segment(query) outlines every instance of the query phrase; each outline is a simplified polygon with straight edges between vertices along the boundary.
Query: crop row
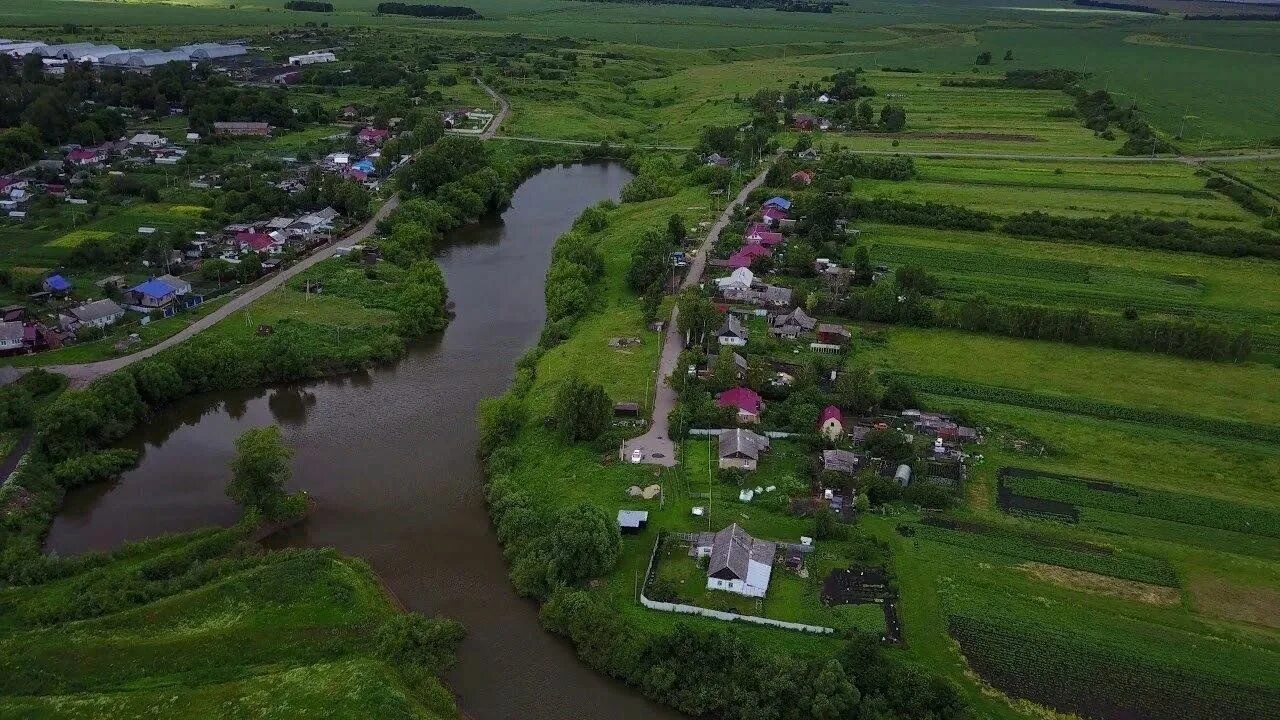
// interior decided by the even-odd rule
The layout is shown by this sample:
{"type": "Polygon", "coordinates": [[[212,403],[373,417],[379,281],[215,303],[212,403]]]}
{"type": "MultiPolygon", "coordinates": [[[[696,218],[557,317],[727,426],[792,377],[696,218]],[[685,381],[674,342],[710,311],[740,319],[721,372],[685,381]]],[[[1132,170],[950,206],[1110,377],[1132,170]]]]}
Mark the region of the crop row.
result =
{"type": "Polygon", "coordinates": [[[972,272],[1078,283],[1087,283],[1090,279],[1090,266],[1083,263],[1042,259],[1030,260],[982,253],[877,243],[871,247],[871,254],[876,260],[898,265],[915,264],[949,273],[961,273],[972,272]]]}
{"type": "Polygon", "coordinates": [[[1003,468],[1000,473],[1003,484],[1016,494],[1152,518],[1269,537],[1280,538],[1280,512],[1260,507],[1254,507],[1208,498],[1163,491],[1132,488],[1097,480],[1017,468],[1003,468]]]}
{"type": "Polygon", "coordinates": [[[1124,717],[1133,720],[1252,718],[1272,717],[1280,702],[1280,690],[1158,663],[1134,649],[1126,651],[1110,644],[1104,648],[1089,638],[1037,623],[992,615],[978,616],[952,615],[948,617],[948,631],[959,644],[969,664],[986,682],[1012,696],[1026,698],[1066,713],[1099,718],[1124,717]]]}
{"type": "Polygon", "coordinates": [[[1109,547],[1074,541],[1065,541],[1051,536],[1008,528],[992,524],[971,523],[955,524],[956,528],[945,527],[946,521],[926,522],[917,527],[917,537],[944,543],[953,546],[986,552],[1134,581],[1171,587],[1178,587],[1178,579],[1172,567],[1164,560],[1109,547]]]}
{"type": "Polygon", "coordinates": [[[1062,396],[954,380],[940,377],[894,372],[892,376],[905,382],[918,392],[951,397],[956,397],[1104,419],[1142,423],[1228,438],[1274,443],[1280,441],[1280,427],[1243,421],[1218,419],[1168,411],[1137,408],[1078,397],[1062,396]]]}

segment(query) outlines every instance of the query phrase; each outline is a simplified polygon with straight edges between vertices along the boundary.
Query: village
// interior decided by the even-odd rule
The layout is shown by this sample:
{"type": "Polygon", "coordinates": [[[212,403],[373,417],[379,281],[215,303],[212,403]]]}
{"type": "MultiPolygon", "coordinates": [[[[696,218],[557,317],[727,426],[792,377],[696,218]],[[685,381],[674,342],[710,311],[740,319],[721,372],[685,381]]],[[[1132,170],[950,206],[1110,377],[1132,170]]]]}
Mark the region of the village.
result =
{"type": "MultiPolygon", "coordinates": [[[[96,358],[127,352],[177,330],[181,321],[146,328],[153,321],[193,314],[327,245],[368,217],[381,195],[384,181],[409,159],[412,149],[446,131],[468,136],[483,132],[494,116],[482,109],[451,104],[398,117],[360,101],[331,109],[290,107],[289,93],[303,91],[310,73],[321,67],[348,68],[334,47],[291,52],[241,42],[188,44],[166,50],[126,49],[114,44],[2,40],[0,62],[57,80],[91,73],[106,85],[150,82],[211,83],[220,86],[223,98],[239,99],[239,105],[186,107],[174,101],[148,105],[94,105],[82,108],[85,142],[70,142],[37,151],[27,166],[0,177],[0,225],[13,266],[0,268],[0,355],[29,355],[92,341],[96,358]]],[[[281,40],[291,49],[298,41],[285,34],[281,40]]]]}
{"type": "MultiPolygon", "coordinates": [[[[702,282],[696,292],[703,304],[698,326],[685,334],[677,371],[669,381],[678,392],[681,409],[671,415],[669,433],[683,451],[682,465],[706,470],[686,470],[688,485],[704,484],[702,489],[683,492],[691,498],[681,527],[659,529],[641,603],[654,609],[779,626],[809,632],[835,631],[797,606],[870,605],[883,615],[883,640],[900,642],[895,589],[884,571],[863,563],[834,562],[819,546],[849,537],[840,527],[856,524],[859,515],[901,500],[937,510],[951,506],[963,491],[974,446],[983,441],[981,431],[945,414],[919,410],[914,394],[889,380],[887,386],[855,363],[853,349],[859,331],[818,309],[837,306],[848,287],[878,283],[890,275],[889,267],[817,257],[799,274],[787,259],[791,239],[816,230],[788,196],[771,194],[752,209],[740,209],[710,251],[707,269],[720,276],[702,282]],[[717,526],[712,515],[773,525],[764,517],[794,517],[812,521],[812,532],[796,537],[752,536],[739,521],[717,526]],[[770,587],[784,584],[773,601],[770,587]]],[[[799,167],[781,178],[787,187],[808,188],[816,179],[818,153],[810,148],[792,154],[799,167]]],[[[616,518],[623,535],[639,534],[647,527],[650,512],[641,505],[625,505],[616,518]]],[[[665,505],[668,487],[628,488],[630,500],[665,505]]],[[[633,427],[641,408],[636,402],[615,405],[615,425],[633,427]]],[[[659,462],[637,444],[623,444],[623,459],[633,464],[659,462]]],[[[685,269],[699,249],[684,247],[672,254],[672,266],[685,269]]],[[[856,240],[859,230],[837,217],[830,224],[843,237],[856,240]]]]}

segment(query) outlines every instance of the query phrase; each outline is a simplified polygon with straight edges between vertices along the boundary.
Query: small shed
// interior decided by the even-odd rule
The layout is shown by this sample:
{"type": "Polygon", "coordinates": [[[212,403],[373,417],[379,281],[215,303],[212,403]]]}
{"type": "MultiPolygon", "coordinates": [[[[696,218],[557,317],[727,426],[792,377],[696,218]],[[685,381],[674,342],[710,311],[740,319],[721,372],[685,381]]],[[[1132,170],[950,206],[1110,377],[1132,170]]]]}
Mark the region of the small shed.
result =
{"type": "Polygon", "coordinates": [[[620,531],[624,534],[636,534],[642,531],[647,524],[648,516],[648,512],[641,510],[619,510],[617,520],[620,531]]]}
{"type": "Polygon", "coordinates": [[[638,417],[640,414],[640,405],[635,402],[619,402],[614,405],[613,412],[615,417],[638,417]]]}
{"type": "Polygon", "coordinates": [[[906,464],[900,464],[895,473],[895,479],[899,484],[900,486],[905,487],[909,485],[912,474],[912,470],[910,466],[906,464]]]}

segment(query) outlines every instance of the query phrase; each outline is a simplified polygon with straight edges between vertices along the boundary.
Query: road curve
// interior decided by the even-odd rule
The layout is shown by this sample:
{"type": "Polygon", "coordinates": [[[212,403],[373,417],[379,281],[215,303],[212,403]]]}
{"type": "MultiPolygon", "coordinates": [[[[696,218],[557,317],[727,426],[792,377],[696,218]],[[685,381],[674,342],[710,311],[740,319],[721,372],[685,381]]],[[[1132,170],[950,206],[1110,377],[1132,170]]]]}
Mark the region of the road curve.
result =
{"type": "Polygon", "coordinates": [[[298,262],[252,286],[206,316],[201,318],[179,332],[155,345],[125,356],[90,363],[69,365],[51,365],[44,368],[50,371],[60,373],[68,377],[72,386],[80,387],[100,377],[157,354],[191,338],[272,291],[280,287],[292,278],[332,255],[337,247],[359,243],[370,237],[376,230],[377,223],[388,216],[399,205],[399,192],[389,198],[367,222],[347,236],[333,240],[298,262]]]}
{"type": "MultiPolygon", "coordinates": [[[[640,449],[644,463],[671,467],[676,465],[675,443],[672,439],[669,424],[671,414],[678,400],[675,383],[678,359],[685,345],[678,328],[678,307],[673,307],[659,363],[652,420],[648,432],[625,442],[621,449],[623,460],[630,461],[632,451],[640,449]]],[[[746,184],[713,225],[697,252],[681,285],[682,291],[700,283],[711,251],[718,240],[719,235],[730,221],[735,208],[746,202],[750,193],[762,185],[772,163],[768,164],[758,175],[746,184]]]]}

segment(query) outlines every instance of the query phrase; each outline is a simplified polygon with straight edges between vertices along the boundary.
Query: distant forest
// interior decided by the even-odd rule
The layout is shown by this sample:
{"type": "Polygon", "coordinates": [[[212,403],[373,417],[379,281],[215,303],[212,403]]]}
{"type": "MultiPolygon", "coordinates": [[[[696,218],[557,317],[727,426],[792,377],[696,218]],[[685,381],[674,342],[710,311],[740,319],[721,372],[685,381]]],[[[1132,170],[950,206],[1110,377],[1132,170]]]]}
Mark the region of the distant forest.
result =
{"type": "Polygon", "coordinates": [[[1073,3],[1078,6],[1133,12],[1145,13],[1163,15],[1168,15],[1168,12],[1161,9],[1144,5],[1119,2],[1113,2],[1105,0],[1073,0],[1073,3]]]}
{"type": "Polygon", "coordinates": [[[284,7],[286,10],[320,12],[333,12],[334,8],[332,4],[328,2],[319,2],[311,0],[291,0],[285,3],[284,7]]]}
{"type": "Polygon", "coordinates": [[[382,2],[377,7],[377,12],[381,14],[394,14],[421,17],[456,18],[467,19],[482,19],[481,15],[472,8],[464,6],[449,6],[430,4],[415,4],[399,2],[382,2]]]}

